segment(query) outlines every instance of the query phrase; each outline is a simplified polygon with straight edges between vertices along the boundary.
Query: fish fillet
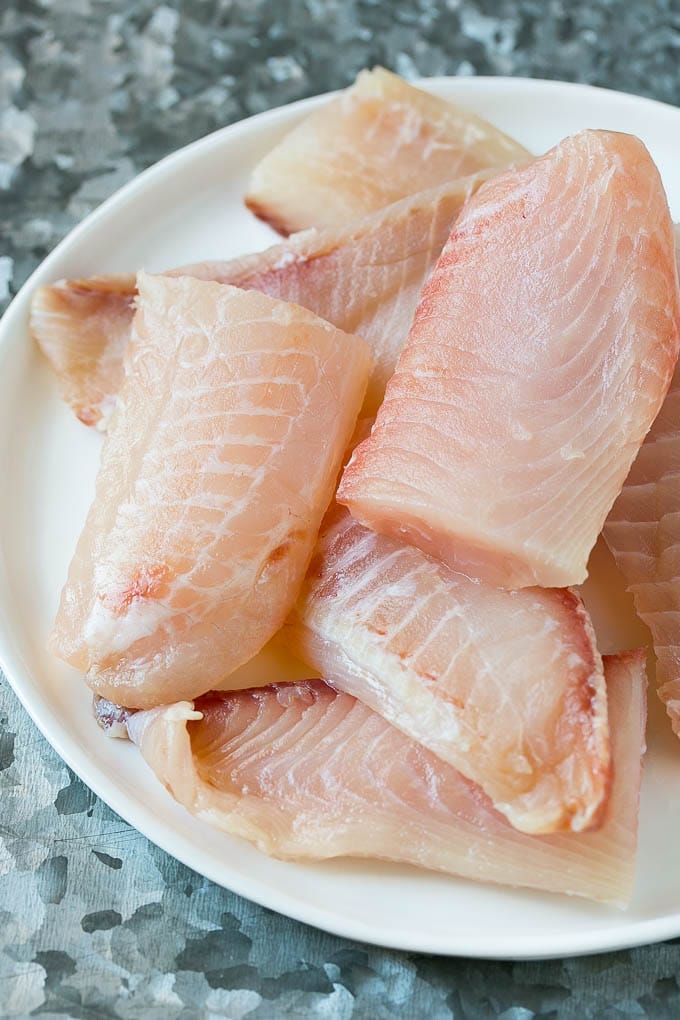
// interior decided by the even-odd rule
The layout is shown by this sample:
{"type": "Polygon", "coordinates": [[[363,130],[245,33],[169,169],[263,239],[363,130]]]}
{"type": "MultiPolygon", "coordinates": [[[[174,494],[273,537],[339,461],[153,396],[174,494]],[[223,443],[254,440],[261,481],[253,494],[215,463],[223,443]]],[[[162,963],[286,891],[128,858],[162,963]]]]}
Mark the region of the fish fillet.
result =
{"type": "Polygon", "coordinates": [[[128,721],[128,729],[150,767],[178,801],[205,822],[253,842],[261,851],[280,858],[320,860],[342,856],[370,857],[403,862],[465,878],[583,896],[624,905],[630,898],[634,877],[645,710],[645,650],[605,659],[615,774],[607,815],[599,832],[532,837],[515,831],[474,784],[357,700],[317,680],[201,698],[193,707],[186,702],[137,714],[128,721]]]}
{"type": "Polygon", "coordinates": [[[515,827],[527,832],[580,831],[598,824],[609,788],[610,758],[604,678],[592,626],[579,596],[568,590],[528,589],[513,593],[475,583],[416,549],[362,527],[337,505],[328,512],[298,601],[277,641],[338,688],[354,696],[478,783],[515,827]]]}
{"type": "Polygon", "coordinates": [[[302,582],[363,397],[371,361],[366,344],[297,306],[211,282],[140,274],[135,334],[126,354],[126,377],[111,428],[103,448],[95,499],[72,561],[51,644],[57,655],[84,672],[91,687],[109,700],[137,709],[196,696],[227,681],[228,675],[254,655],[284,622],[302,582]]]}
{"type": "Polygon", "coordinates": [[[404,537],[470,576],[513,589],[535,584],[560,587],[584,581],[588,557],[637,452],[664,399],[676,363],[680,338],[680,298],[675,269],[673,229],[660,176],[643,143],[629,135],[587,130],[569,138],[526,167],[492,178],[467,203],[424,290],[413,324],[371,435],[355,452],[341,483],[338,497],[361,522],[381,532],[404,537]]]}
{"type": "Polygon", "coordinates": [[[130,338],[136,290],[136,274],[119,274],[62,281],[57,284],[37,288],[32,297],[29,325],[32,335],[57,376],[61,396],[84,424],[104,428],[110,418],[123,377],[123,353],[130,338]]]}
{"type": "MultiPolygon", "coordinates": [[[[657,662],[656,675],[659,696],[665,705],[675,733],[680,737],[680,363],[678,363],[665,401],[634,463],[621,493],[611,511],[604,528],[604,536],[633,595],[638,614],[651,630],[657,662]]],[[[680,227],[676,227],[677,256],[680,268],[680,227]]]]}
{"type": "MultiPolygon", "coordinates": [[[[344,331],[361,335],[373,349],[374,365],[366,400],[366,413],[375,413],[410,326],[423,283],[432,268],[466,199],[492,174],[483,172],[430,189],[353,223],[319,231],[306,231],[263,252],[231,260],[206,262],[170,271],[169,275],[186,275],[254,290],[304,306],[344,331]]],[[[123,378],[123,356],[131,331],[136,285],[133,273],[64,281],[37,289],[32,299],[30,325],[32,334],[57,375],[63,397],[83,423],[105,429],[123,378]]]]}
{"type": "Polygon", "coordinates": [[[245,202],[254,213],[284,235],[307,228],[338,226],[384,207],[411,194],[490,167],[500,168],[528,157],[528,151],[482,118],[406,83],[397,76],[379,67],[361,72],[353,86],[312,113],[286,136],[253,170],[245,202]]]}

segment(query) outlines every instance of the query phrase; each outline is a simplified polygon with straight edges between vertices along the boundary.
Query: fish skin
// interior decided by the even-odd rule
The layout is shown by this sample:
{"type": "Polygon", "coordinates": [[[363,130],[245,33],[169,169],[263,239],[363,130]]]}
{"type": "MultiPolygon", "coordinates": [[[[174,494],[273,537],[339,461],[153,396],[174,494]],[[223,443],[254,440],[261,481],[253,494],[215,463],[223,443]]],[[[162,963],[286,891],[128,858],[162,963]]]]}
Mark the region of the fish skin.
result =
{"type": "Polygon", "coordinates": [[[172,795],[200,820],[253,842],[261,851],[283,859],[320,860],[343,856],[370,857],[403,862],[471,879],[583,896],[623,906],[629,901],[634,881],[640,783],[646,708],[645,649],[605,658],[615,774],[607,813],[599,832],[529,836],[513,829],[480,790],[449,765],[399,731],[360,702],[318,680],[202,698],[192,707],[188,702],[136,714],[127,725],[144,758],[172,795]]]}
{"type": "Polygon", "coordinates": [[[258,163],[251,176],[245,203],[253,213],[284,235],[313,227],[338,226],[380,209],[412,193],[491,167],[505,167],[530,155],[527,150],[487,121],[447,101],[414,87],[381,67],[361,72],[351,87],[309,115],[258,163]]]}
{"type": "MultiPolygon", "coordinates": [[[[665,706],[675,733],[680,737],[680,553],[678,549],[678,531],[680,519],[680,362],[678,362],[663,406],[642,446],[604,527],[604,537],[633,596],[637,612],[651,631],[656,658],[656,678],[658,695],[665,706]]],[[[676,256],[680,271],[680,226],[676,226],[676,256]]]]}
{"type": "Polygon", "coordinates": [[[514,827],[529,833],[595,828],[601,819],[610,784],[610,745],[602,664],[590,620],[578,595],[568,590],[528,589],[510,593],[471,581],[415,548],[368,530],[353,520],[345,509],[335,504],[326,516],[306,578],[292,612],[276,641],[339,689],[353,695],[481,786],[514,827]]]}
{"type": "Polygon", "coordinates": [[[105,698],[94,694],[92,707],[95,720],[100,728],[112,739],[128,739],[127,723],[131,715],[136,711],[114,703],[105,698]]]}
{"type": "Polygon", "coordinates": [[[338,497],[360,521],[376,530],[405,538],[472,577],[510,589],[536,584],[562,587],[584,581],[588,556],[670,384],[680,341],[680,300],[674,262],[672,223],[659,174],[642,142],[629,135],[587,130],[568,139],[526,167],[493,177],[467,203],[424,290],[413,324],[370,437],[358,447],[342,478],[338,497]]]}
{"type": "MultiPolygon", "coordinates": [[[[264,251],[230,260],[204,262],[168,271],[167,275],[181,275],[233,285],[304,306],[344,331],[361,335],[371,346],[375,362],[366,399],[366,413],[375,414],[413,318],[422,285],[438,257],[464,201],[495,171],[482,171],[410,197],[349,225],[301,233],[264,251]]],[[[136,286],[134,273],[62,281],[36,289],[31,305],[30,327],[33,336],[58,377],[62,396],[83,422],[105,431],[123,378],[123,354],[131,333],[136,286]]]]}
{"type": "Polygon", "coordinates": [[[126,351],[126,376],[117,410],[103,448],[95,498],[72,562],[51,641],[52,651],[83,672],[95,693],[129,708],[144,708],[195,696],[228,682],[231,673],[257,653],[283,623],[302,581],[362,401],[370,367],[367,345],[297,306],[211,282],[140,274],[134,339],[126,351]]]}

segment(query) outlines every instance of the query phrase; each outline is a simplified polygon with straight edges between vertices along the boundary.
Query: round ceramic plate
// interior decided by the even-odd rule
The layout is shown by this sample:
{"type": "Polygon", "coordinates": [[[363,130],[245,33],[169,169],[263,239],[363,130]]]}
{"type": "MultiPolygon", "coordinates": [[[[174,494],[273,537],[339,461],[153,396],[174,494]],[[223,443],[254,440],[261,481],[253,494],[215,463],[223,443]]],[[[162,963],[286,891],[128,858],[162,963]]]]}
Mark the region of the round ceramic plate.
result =
{"type": "MultiPolygon", "coordinates": [[[[398,866],[341,860],[304,866],[269,859],[244,842],[229,838],[198,823],[174,802],[141,762],[135,747],[106,739],[91,718],[91,696],[77,674],[48,655],[46,641],[74,545],[92,495],[102,436],[81,426],[58,398],[53,378],[26,331],[29,300],[36,285],[61,278],[140,268],[154,270],[202,259],[223,258],[264,247],[276,239],[241,203],[250,169],[292,127],[324,97],[269,112],[218,132],[162,161],[117,193],[62,242],[23,288],[0,325],[0,478],[4,479],[0,514],[0,657],[4,670],[30,715],[63,758],[108,804],[160,846],[208,878],[273,909],[338,934],[401,949],[474,956],[532,958],[612,949],[680,935],[680,869],[676,861],[680,838],[680,749],[653,697],[642,803],[638,876],[633,902],[626,912],[573,899],[484,886],[398,866]]],[[[424,86],[485,116],[537,153],[577,130],[589,127],[631,131],[644,139],[660,169],[675,217],[680,218],[679,110],[646,100],[579,85],[500,79],[431,79],[424,86]]],[[[587,593],[604,651],[639,643],[641,631],[616,581],[589,583],[587,593]]],[[[272,658],[261,663],[263,680],[278,676],[272,658]]],[[[597,578],[606,574],[606,555],[598,552],[597,578]]]]}

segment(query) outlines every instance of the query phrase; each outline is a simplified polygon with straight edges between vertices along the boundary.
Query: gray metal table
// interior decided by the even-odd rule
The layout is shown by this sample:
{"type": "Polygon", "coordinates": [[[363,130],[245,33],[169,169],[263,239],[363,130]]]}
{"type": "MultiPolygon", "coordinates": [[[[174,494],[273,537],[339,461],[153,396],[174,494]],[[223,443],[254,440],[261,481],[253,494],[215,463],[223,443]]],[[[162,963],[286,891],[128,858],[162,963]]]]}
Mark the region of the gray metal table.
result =
{"type": "MultiPolygon", "coordinates": [[[[38,262],[75,223],[138,170],[204,133],[262,109],[347,84],[361,67],[380,62],[403,74],[510,74],[580,80],[644,94],[680,105],[680,3],[615,0],[476,0],[398,0],[232,0],[173,0],[161,6],[128,0],[5,0],[0,6],[0,299],[7,300],[38,262]]],[[[431,1018],[435,1020],[572,1020],[680,1017],[680,942],[586,959],[517,964],[438,959],[386,951],[331,937],[271,913],[214,886],[164,854],[113,814],[68,770],[30,722],[3,678],[0,684],[0,1016],[160,1018],[371,1018],[431,1018]]]]}

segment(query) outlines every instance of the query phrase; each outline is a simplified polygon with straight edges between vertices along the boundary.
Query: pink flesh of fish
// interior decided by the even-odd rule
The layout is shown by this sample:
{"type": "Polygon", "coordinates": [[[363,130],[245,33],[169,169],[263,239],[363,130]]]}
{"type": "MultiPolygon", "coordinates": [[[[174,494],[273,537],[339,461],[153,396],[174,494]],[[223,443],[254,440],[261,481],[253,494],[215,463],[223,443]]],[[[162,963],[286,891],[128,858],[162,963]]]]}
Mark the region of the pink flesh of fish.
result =
{"type": "Polygon", "coordinates": [[[310,227],[339,226],[386,206],[416,192],[489,167],[500,168],[529,157],[527,150],[483,119],[444,100],[416,88],[381,68],[361,72],[352,88],[321,106],[288,134],[254,169],[245,200],[250,209],[284,235],[310,227]]]}
{"type": "Polygon", "coordinates": [[[123,355],[131,334],[136,288],[135,274],[121,274],[64,281],[55,285],[38,287],[31,300],[30,327],[33,336],[57,376],[61,396],[84,424],[104,429],[110,417],[124,376],[123,355]]]}
{"type": "Polygon", "coordinates": [[[57,655],[86,673],[91,688],[110,700],[136,709],[196,696],[227,681],[230,674],[259,651],[285,620],[303,578],[363,398],[371,359],[365,341],[344,333],[300,307],[216,283],[140,274],[138,308],[119,404],[103,449],[95,499],[70,568],[51,644],[57,655]]]}
{"type": "Polygon", "coordinates": [[[194,707],[184,703],[137,714],[128,721],[128,729],[150,767],[178,801],[197,816],[231,834],[248,839],[264,852],[280,858],[319,860],[341,856],[371,857],[404,862],[466,878],[578,895],[623,905],[629,900],[634,878],[640,780],[645,718],[645,650],[605,658],[615,775],[607,814],[598,832],[532,837],[515,831],[477,788],[454,769],[349,695],[335,691],[320,680],[201,698],[194,707]]]}
{"type": "Polygon", "coordinates": [[[578,596],[571,591],[534,589],[511,593],[475,583],[414,548],[375,533],[354,522],[342,507],[329,510],[297,603],[277,641],[341,690],[353,695],[477,783],[515,827],[529,833],[586,829],[598,823],[609,790],[610,766],[606,698],[602,667],[590,621],[578,596]]]}
{"type": "Polygon", "coordinates": [[[559,587],[584,581],[588,556],[639,448],[662,403],[675,366],[680,338],[680,308],[671,219],[658,172],[642,142],[628,135],[588,130],[568,139],[526,167],[491,179],[468,201],[428,282],[371,436],[357,448],[342,480],[338,497],[359,521],[381,532],[405,538],[472,577],[511,589],[534,584],[559,587]]]}
{"type": "MultiPolygon", "coordinates": [[[[302,233],[261,253],[225,261],[206,262],[170,271],[169,275],[184,275],[259,291],[279,299],[302,305],[346,332],[360,334],[370,345],[375,359],[366,399],[366,413],[375,414],[410,326],[423,283],[434,264],[466,199],[491,175],[488,171],[417,194],[348,226],[302,233]]],[[[57,375],[63,397],[83,423],[105,429],[123,378],[123,355],[131,333],[136,286],[134,273],[67,281],[36,289],[32,302],[30,326],[35,339],[57,375]]]]}
{"type": "MultiPolygon", "coordinates": [[[[664,703],[676,734],[680,737],[680,366],[679,362],[661,411],[654,423],[635,461],[622,491],[610,513],[604,529],[605,538],[634,597],[637,613],[651,630],[657,661],[656,671],[659,696],[664,703]]],[[[676,248],[680,267],[680,227],[676,227],[676,248]]]]}

